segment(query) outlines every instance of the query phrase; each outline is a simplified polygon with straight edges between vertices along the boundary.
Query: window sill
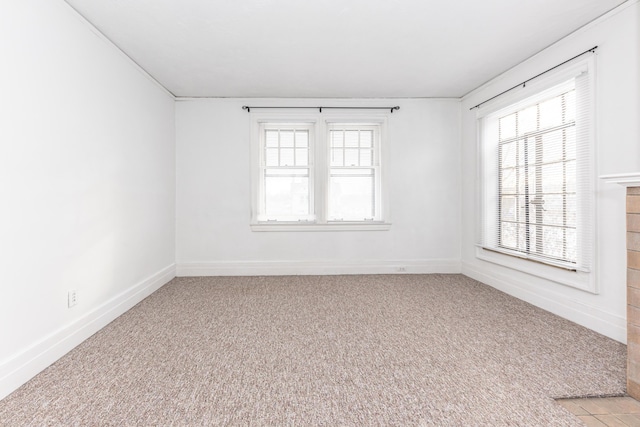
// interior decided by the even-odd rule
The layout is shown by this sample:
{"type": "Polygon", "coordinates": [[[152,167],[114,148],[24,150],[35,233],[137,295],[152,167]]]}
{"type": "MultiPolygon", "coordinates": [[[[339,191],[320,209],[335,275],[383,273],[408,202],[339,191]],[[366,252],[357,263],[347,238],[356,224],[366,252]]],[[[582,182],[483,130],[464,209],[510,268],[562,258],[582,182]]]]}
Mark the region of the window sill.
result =
{"type": "Polygon", "coordinates": [[[545,279],[559,284],[571,287],[594,294],[598,294],[597,284],[595,279],[596,275],[592,272],[572,271],[564,268],[546,264],[531,260],[522,258],[491,250],[485,250],[480,246],[476,246],[476,257],[481,260],[489,262],[509,268],[518,271],[545,279]]]}
{"type": "Polygon", "coordinates": [[[259,223],[250,225],[251,230],[256,232],[273,231],[278,232],[323,231],[386,231],[391,228],[391,224],[378,222],[374,223],[363,223],[345,222],[343,223],[330,223],[326,224],[306,223],[259,223]]]}

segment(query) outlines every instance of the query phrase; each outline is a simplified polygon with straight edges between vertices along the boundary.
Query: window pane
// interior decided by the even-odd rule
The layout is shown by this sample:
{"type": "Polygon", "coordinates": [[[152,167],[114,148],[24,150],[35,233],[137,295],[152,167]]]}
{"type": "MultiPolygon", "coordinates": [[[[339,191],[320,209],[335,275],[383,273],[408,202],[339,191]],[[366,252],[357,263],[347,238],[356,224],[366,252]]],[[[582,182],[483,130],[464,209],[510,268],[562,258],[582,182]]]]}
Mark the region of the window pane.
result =
{"type": "Polygon", "coordinates": [[[537,106],[535,105],[518,112],[517,116],[518,128],[518,135],[523,135],[530,132],[534,131],[538,129],[537,116],[537,106]]]}
{"type": "Polygon", "coordinates": [[[344,161],[343,156],[344,150],[340,148],[341,149],[332,149],[331,152],[331,166],[342,166],[344,165],[344,161]]]}
{"type": "Polygon", "coordinates": [[[289,148],[284,148],[280,150],[280,166],[294,166],[294,150],[289,148]]]}
{"type": "Polygon", "coordinates": [[[511,143],[502,144],[500,147],[500,156],[501,154],[502,167],[506,168],[507,167],[512,167],[516,166],[516,157],[517,151],[516,153],[517,142],[509,142],[511,143]]]}
{"type": "Polygon", "coordinates": [[[295,136],[295,141],[296,147],[301,148],[308,147],[309,135],[308,131],[296,131],[295,136]]]}
{"type": "Polygon", "coordinates": [[[349,130],[344,132],[345,136],[345,147],[358,147],[359,137],[359,131],[353,131],[349,130]]]}
{"type": "Polygon", "coordinates": [[[266,151],[266,165],[269,166],[278,166],[279,164],[279,150],[276,148],[267,148],[266,151]]]}
{"type": "Polygon", "coordinates": [[[334,147],[343,147],[344,145],[344,135],[343,131],[331,131],[331,146],[334,147]]]}
{"type": "Polygon", "coordinates": [[[564,200],[564,195],[546,195],[543,200],[544,200],[542,215],[543,215],[542,223],[546,225],[551,225],[564,226],[566,220],[564,200]]]}
{"type": "Polygon", "coordinates": [[[276,130],[266,130],[265,133],[266,146],[269,147],[278,147],[278,131],[276,130]]]}
{"type": "Polygon", "coordinates": [[[562,176],[563,178],[562,170],[563,166],[562,163],[554,163],[550,164],[541,166],[541,171],[542,191],[545,193],[558,193],[563,192],[563,183],[562,176]]]}
{"type": "Polygon", "coordinates": [[[542,194],[533,193],[529,195],[529,222],[536,224],[542,223],[543,219],[544,208],[545,200],[542,194]]]}
{"type": "Polygon", "coordinates": [[[561,160],[565,157],[563,140],[564,130],[556,130],[558,131],[551,132],[541,135],[541,139],[542,161],[546,163],[561,160]]]}
{"type": "Polygon", "coordinates": [[[501,245],[505,247],[513,249],[517,249],[518,245],[518,233],[517,224],[502,222],[501,225],[501,245]]]}
{"type": "Polygon", "coordinates": [[[528,238],[527,231],[527,225],[521,225],[519,224],[517,228],[517,244],[518,242],[517,250],[522,251],[524,251],[523,252],[527,250],[527,242],[528,238]]]}
{"type": "Polygon", "coordinates": [[[518,211],[517,200],[518,200],[516,196],[501,196],[501,221],[517,221],[517,216],[518,211]]]}
{"type": "Polygon", "coordinates": [[[283,147],[293,147],[294,145],[294,131],[292,130],[281,130],[280,133],[280,146],[283,147]]]}
{"type": "Polygon", "coordinates": [[[365,130],[367,131],[360,131],[360,146],[363,147],[372,147],[373,145],[373,131],[369,130],[365,130]]]}
{"type": "Polygon", "coordinates": [[[515,168],[510,168],[508,169],[502,170],[501,176],[502,180],[501,191],[502,194],[515,194],[517,190],[516,176],[516,172],[515,168]]]}
{"type": "Polygon", "coordinates": [[[372,166],[373,164],[373,151],[369,149],[363,149],[361,150],[360,151],[360,161],[359,165],[362,166],[372,166]]]}
{"type": "Polygon", "coordinates": [[[558,126],[562,124],[563,122],[562,105],[562,101],[560,97],[556,97],[539,104],[540,108],[540,129],[558,126]]]}
{"type": "Polygon", "coordinates": [[[358,160],[359,150],[355,149],[345,149],[345,161],[344,159],[345,166],[358,166],[358,160]]]}
{"type": "Polygon", "coordinates": [[[267,216],[279,217],[286,216],[309,215],[309,182],[308,177],[272,176],[265,177],[265,212],[267,216]]]}
{"type": "Polygon", "coordinates": [[[365,219],[373,219],[375,216],[374,183],[375,183],[373,170],[362,169],[360,170],[352,170],[347,173],[343,173],[343,171],[332,171],[329,184],[329,220],[361,221],[365,219]]]}
{"type": "Polygon", "coordinates": [[[555,227],[542,226],[542,251],[541,251],[543,255],[555,258],[563,258],[563,249],[564,245],[563,234],[563,229],[555,227]]]}
{"type": "Polygon", "coordinates": [[[515,113],[499,119],[499,140],[505,140],[516,136],[516,115],[515,113]]]}
{"type": "Polygon", "coordinates": [[[308,149],[304,148],[296,148],[295,153],[295,164],[298,166],[307,166],[308,164],[308,149]]]}

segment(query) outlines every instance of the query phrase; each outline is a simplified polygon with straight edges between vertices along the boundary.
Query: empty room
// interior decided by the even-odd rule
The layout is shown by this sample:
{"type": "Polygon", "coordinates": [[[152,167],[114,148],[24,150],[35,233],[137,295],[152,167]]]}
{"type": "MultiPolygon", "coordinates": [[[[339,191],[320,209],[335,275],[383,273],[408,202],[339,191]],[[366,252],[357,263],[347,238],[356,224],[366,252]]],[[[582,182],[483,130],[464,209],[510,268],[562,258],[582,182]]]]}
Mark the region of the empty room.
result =
{"type": "Polygon", "coordinates": [[[4,259],[0,292],[0,426],[365,426],[519,426],[640,425],[640,166],[640,0],[395,1],[205,0],[3,0],[0,6],[0,197],[0,256],[4,259]]]}

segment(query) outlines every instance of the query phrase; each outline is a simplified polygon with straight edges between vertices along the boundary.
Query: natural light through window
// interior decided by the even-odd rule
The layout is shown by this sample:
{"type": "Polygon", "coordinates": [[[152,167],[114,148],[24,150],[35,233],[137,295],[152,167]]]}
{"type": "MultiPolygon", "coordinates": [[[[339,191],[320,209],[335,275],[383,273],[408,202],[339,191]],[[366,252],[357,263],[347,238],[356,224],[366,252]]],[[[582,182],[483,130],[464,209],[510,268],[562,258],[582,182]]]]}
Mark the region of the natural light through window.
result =
{"type": "Polygon", "coordinates": [[[262,175],[263,189],[261,201],[263,216],[264,220],[281,220],[288,221],[313,219],[310,203],[312,193],[310,184],[311,180],[310,153],[310,127],[302,125],[294,126],[265,126],[264,133],[262,175]]]}
{"type": "Polygon", "coordinates": [[[575,88],[568,88],[560,94],[498,118],[499,150],[499,246],[526,254],[533,254],[541,257],[573,263],[577,262],[576,207],[576,147],[575,124],[575,88]]]}
{"type": "Polygon", "coordinates": [[[594,80],[591,72],[593,58],[575,63],[533,84],[521,88],[521,92],[483,107],[478,113],[478,124],[480,129],[479,162],[480,175],[479,198],[481,213],[480,236],[477,255],[482,259],[587,290],[594,290],[593,262],[594,180],[593,148],[594,144],[593,113],[594,80]],[[549,270],[554,267],[565,269],[567,274],[549,270]]]}
{"type": "Polygon", "coordinates": [[[363,120],[350,120],[343,117],[334,119],[318,115],[308,115],[308,121],[298,115],[295,119],[276,120],[272,117],[254,120],[254,176],[253,180],[254,196],[252,229],[257,231],[282,230],[310,230],[355,229],[366,230],[389,229],[385,214],[383,170],[383,139],[386,117],[363,120]]]}
{"type": "Polygon", "coordinates": [[[328,220],[333,221],[372,221],[378,219],[379,209],[377,205],[379,168],[376,150],[378,135],[378,129],[374,126],[363,127],[340,125],[332,125],[329,130],[330,150],[329,197],[329,207],[328,220]]]}

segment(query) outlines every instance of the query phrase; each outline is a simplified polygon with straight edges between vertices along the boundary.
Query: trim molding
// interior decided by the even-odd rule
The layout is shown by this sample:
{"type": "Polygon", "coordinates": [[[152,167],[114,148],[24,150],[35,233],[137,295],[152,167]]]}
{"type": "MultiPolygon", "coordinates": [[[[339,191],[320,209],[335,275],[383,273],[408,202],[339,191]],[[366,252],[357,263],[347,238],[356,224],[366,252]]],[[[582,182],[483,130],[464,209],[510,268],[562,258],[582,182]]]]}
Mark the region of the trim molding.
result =
{"type": "Polygon", "coordinates": [[[604,335],[622,343],[626,343],[626,318],[604,311],[597,307],[573,300],[560,294],[535,287],[527,283],[500,273],[496,273],[490,269],[479,267],[466,262],[462,262],[462,274],[479,281],[517,298],[604,335]]]}
{"type": "Polygon", "coordinates": [[[66,326],[44,337],[29,347],[17,353],[12,357],[0,363],[0,399],[5,397],[63,356],[85,340],[174,278],[176,269],[174,263],[163,269],[110,299],[76,319],[66,326]]]}
{"type": "Polygon", "coordinates": [[[197,276],[246,276],[269,275],[326,275],[359,274],[427,274],[436,273],[459,274],[461,270],[461,264],[459,259],[438,259],[428,260],[380,260],[340,261],[325,260],[321,261],[232,261],[206,262],[177,262],[176,276],[180,277],[197,276]]]}
{"type": "Polygon", "coordinates": [[[625,187],[635,187],[640,186],[640,172],[634,172],[632,173],[626,173],[606,175],[601,175],[599,178],[605,182],[611,184],[617,184],[621,185],[625,187]]]}

